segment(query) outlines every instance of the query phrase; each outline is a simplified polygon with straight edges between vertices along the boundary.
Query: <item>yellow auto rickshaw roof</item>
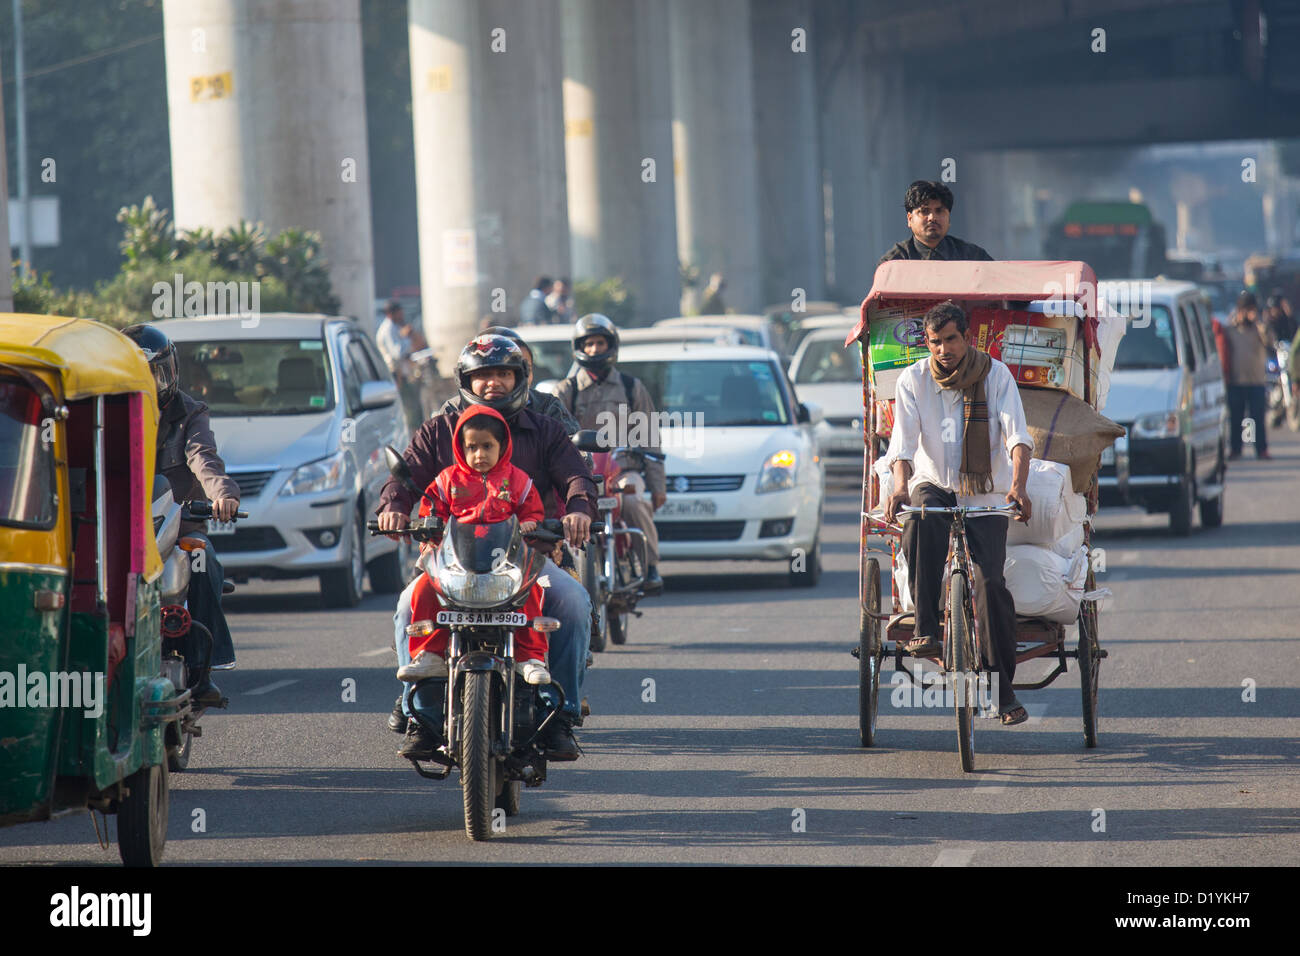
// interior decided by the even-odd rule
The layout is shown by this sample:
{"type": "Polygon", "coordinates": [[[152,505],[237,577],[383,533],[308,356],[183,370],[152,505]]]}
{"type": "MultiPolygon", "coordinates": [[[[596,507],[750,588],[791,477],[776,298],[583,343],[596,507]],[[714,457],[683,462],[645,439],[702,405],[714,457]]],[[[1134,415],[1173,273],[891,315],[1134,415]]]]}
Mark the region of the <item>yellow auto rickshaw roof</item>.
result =
{"type": "Polygon", "coordinates": [[[65,400],[75,400],[96,395],[141,391],[154,397],[156,393],[154,380],[144,355],[135,343],[109,326],[89,320],[59,316],[0,313],[0,362],[47,369],[56,373],[61,382],[65,400]]]}

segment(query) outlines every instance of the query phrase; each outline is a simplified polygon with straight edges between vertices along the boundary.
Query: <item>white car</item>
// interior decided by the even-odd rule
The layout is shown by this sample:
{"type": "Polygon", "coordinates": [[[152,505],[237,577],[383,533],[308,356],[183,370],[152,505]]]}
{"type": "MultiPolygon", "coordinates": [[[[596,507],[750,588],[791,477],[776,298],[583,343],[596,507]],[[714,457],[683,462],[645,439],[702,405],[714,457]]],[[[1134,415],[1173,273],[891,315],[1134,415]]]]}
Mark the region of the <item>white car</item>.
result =
{"type": "Polygon", "coordinates": [[[821,419],[820,407],[798,402],[776,352],[749,346],[686,345],[631,346],[621,349],[617,368],[644,381],[660,415],[659,443],[666,456],[667,502],[656,514],[661,560],[766,560],[783,562],[793,586],[815,586],[820,576],[820,536],[825,488],[824,474],[812,429],[821,419]]]}
{"type": "Polygon", "coordinates": [[[823,408],[825,421],[817,430],[818,445],[827,473],[831,475],[861,476],[865,451],[863,440],[863,394],[861,352],[857,345],[847,348],[843,344],[851,325],[833,325],[812,332],[804,338],[791,364],[790,375],[799,397],[812,400],[823,408]]]}
{"type": "Polygon", "coordinates": [[[761,315],[754,315],[725,313],[719,314],[675,317],[657,321],[652,328],[691,328],[711,326],[734,329],[737,335],[737,344],[749,345],[773,350],[784,356],[786,352],[784,334],[778,324],[768,317],[761,315]]]}

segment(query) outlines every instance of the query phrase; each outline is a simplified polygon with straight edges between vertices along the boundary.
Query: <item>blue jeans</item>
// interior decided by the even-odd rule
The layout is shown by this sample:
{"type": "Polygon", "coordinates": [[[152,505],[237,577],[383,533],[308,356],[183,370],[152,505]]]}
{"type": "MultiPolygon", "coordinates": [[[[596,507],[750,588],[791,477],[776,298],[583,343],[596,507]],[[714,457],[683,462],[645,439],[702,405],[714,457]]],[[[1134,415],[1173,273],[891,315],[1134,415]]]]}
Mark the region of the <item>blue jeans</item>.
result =
{"type": "MultiPolygon", "coordinates": [[[[209,546],[204,550],[205,573],[193,573],[187,597],[188,609],[194,619],[206,626],[213,636],[213,644],[211,660],[212,665],[234,662],[235,654],[231,633],[221,606],[224,578],[224,570],[209,539],[209,546]]],[[[207,537],[196,532],[195,536],[207,537]]]]}
{"type": "MultiPolygon", "coordinates": [[[[581,710],[581,688],[585,679],[586,663],[590,640],[591,601],[586,591],[578,581],[547,558],[542,574],[549,578],[550,586],[546,591],[543,603],[543,613],[560,621],[560,627],[549,637],[548,666],[553,678],[563,689],[566,698],[563,713],[574,720],[579,719],[581,710]]],[[[411,594],[415,585],[413,581],[399,596],[394,617],[394,640],[400,666],[411,661],[405,629],[411,621],[411,594]]],[[[540,692],[554,703],[555,699],[547,689],[540,692]]],[[[403,699],[403,710],[409,718],[410,714],[403,699]]]]}

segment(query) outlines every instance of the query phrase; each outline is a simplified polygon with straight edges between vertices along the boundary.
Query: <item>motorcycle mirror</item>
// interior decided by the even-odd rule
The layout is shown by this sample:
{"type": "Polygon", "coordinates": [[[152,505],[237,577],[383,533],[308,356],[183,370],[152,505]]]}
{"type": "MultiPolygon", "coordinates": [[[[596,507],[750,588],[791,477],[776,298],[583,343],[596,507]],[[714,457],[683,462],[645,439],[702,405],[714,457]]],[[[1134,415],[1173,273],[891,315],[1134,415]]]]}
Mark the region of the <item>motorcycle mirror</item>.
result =
{"type": "Polygon", "coordinates": [[[600,442],[599,433],[595,430],[588,429],[579,431],[573,438],[574,444],[579,450],[591,453],[610,450],[600,442]]]}
{"type": "Polygon", "coordinates": [[[409,491],[417,497],[423,497],[423,491],[416,486],[408,464],[402,456],[390,445],[385,445],[384,450],[385,460],[390,473],[409,491]]]}

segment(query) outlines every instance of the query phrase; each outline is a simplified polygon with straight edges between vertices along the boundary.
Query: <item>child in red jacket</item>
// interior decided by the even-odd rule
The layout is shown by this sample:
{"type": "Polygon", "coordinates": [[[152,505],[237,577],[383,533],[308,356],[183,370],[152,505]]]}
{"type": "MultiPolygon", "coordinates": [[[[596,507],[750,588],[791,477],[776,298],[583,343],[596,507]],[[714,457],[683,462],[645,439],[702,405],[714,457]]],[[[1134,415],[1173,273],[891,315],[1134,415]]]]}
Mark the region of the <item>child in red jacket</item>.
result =
{"type": "MultiPolygon", "coordinates": [[[[459,416],[455,429],[453,447],[456,464],[443,469],[425,491],[437,515],[445,520],[454,515],[461,524],[492,524],[518,517],[521,531],[532,531],[545,515],[540,497],[528,475],[511,463],[512,444],[505,418],[488,406],[472,405],[459,416]]],[[[408,638],[412,661],[398,670],[397,677],[404,681],[449,676],[444,656],[450,633],[448,628],[440,627],[425,635],[413,634],[408,638]]],[[[548,643],[543,633],[521,626],[515,633],[516,668],[529,684],[547,684],[551,679],[544,662],[548,643]]],[[[412,622],[434,621],[442,606],[429,576],[422,573],[412,593],[412,622]]],[[[541,614],[543,588],[535,584],[523,610],[530,620],[541,614]]],[[[421,503],[421,516],[429,514],[428,503],[421,503]]]]}

